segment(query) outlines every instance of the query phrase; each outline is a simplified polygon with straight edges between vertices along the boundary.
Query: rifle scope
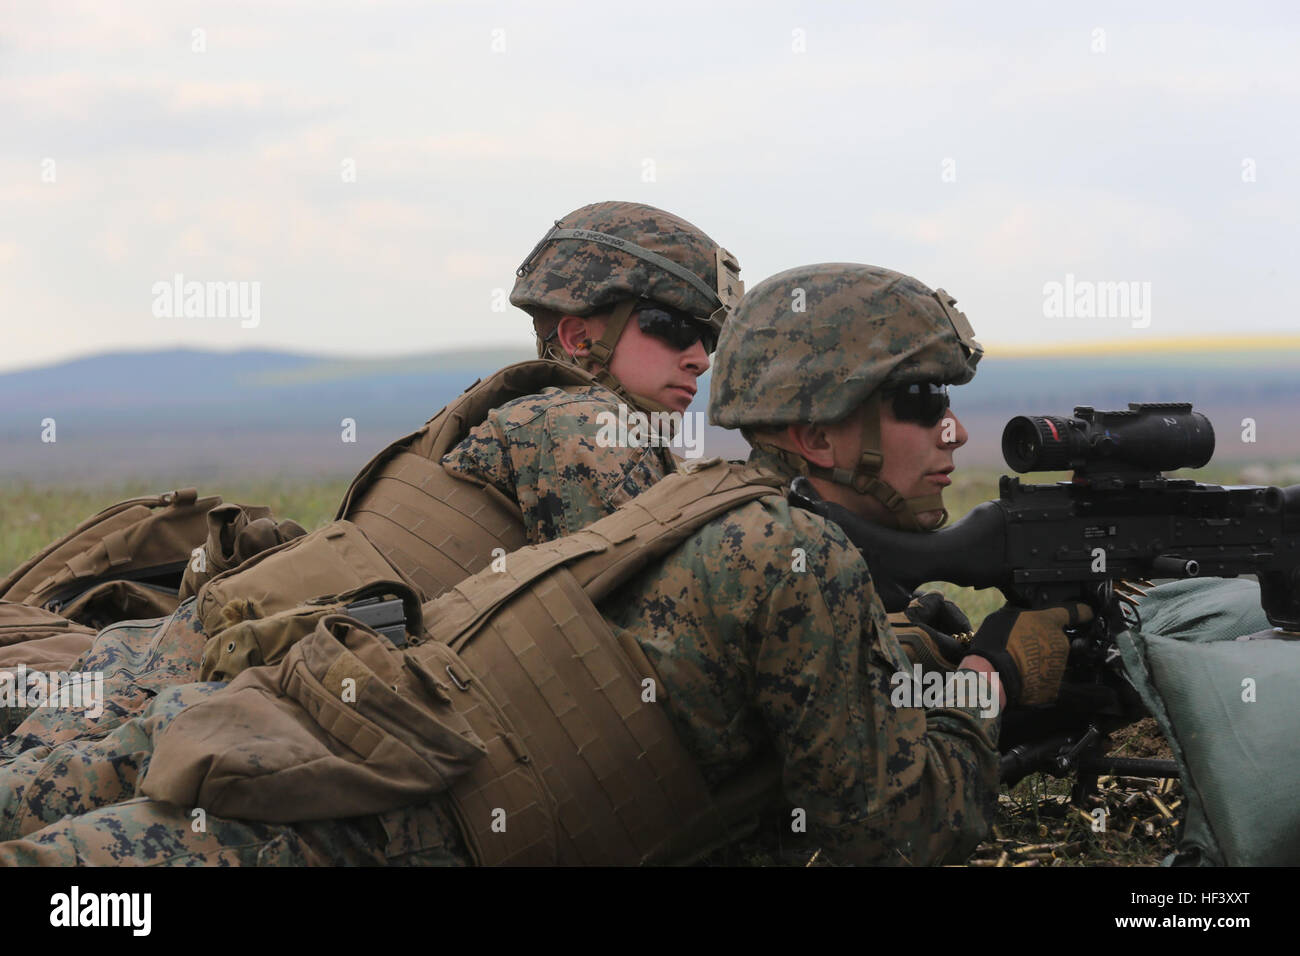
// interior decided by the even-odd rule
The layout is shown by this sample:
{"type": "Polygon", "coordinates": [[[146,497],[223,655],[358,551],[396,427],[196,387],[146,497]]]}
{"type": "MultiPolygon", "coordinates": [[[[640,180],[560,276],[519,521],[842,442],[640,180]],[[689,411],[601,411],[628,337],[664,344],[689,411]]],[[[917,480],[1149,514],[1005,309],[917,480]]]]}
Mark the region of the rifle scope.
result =
{"type": "Polygon", "coordinates": [[[1112,471],[1135,470],[1155,472],[1202,466],[1212,458],[1215,442],[1212,425],[1205,415],[1192,411],[1191,403],[1130,403],[1127,411],[1095,411],[1091,406],[1076,406],[1073,418],[1050,416],[1018,416],[1007,423],[1002,438],[1002,451],[1008,466],[1018,472],[1074,470],[1112,471]]]}

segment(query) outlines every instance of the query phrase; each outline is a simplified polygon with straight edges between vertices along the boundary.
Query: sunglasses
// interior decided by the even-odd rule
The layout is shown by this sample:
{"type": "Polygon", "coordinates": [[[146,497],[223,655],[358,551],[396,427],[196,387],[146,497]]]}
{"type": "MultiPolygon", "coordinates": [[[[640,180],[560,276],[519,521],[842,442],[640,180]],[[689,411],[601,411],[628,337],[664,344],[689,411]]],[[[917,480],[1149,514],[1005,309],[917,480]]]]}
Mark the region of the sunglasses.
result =
{"type": "Polygon", "coordinates": [[[939,423],[950,406],[947,385],[931,382],[912,384],[889,390],[884,396],[891,400],[894,417],[899,421],[913,423],[929,428],[939,423]]]}
{"type": "Polygon", "coordinates": [[[635,314],[638,326],[643,333],[659,339],[681,352],[690,348],[697,342],[702,342],[706,353],[710,354],[715,351],[717,340],[716,332],[710,325],[686,312],[659,305],[655,303],[638,304],[635,314]]]}

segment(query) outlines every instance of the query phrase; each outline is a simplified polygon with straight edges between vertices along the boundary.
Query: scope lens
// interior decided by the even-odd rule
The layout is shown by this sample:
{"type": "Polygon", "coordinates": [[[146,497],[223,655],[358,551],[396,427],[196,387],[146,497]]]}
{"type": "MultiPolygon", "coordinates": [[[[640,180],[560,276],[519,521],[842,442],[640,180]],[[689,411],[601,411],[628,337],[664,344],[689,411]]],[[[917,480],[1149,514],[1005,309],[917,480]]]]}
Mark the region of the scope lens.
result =
{"type": "Polygon", "coordinates": [[[1046,416],[1019,416],[1009,421],[1002,436],[1002,451],[1008,466],[1020,473],[1048,470],[1061,470],[1067,468],[1071,457],[1069,441],[1071,433],[1067,424],[1063,419],[1046,416]]]}

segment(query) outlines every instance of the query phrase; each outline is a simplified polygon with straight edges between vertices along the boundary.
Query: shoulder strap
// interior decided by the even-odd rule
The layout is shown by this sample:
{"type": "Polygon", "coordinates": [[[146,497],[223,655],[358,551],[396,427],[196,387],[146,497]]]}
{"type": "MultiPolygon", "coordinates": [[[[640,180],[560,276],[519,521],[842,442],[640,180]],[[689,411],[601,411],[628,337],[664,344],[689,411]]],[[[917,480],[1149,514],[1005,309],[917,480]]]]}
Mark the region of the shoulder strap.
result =
{"type": "Polygon", "coordinates": [[[476,625],[495,609],[557,568],[566,566],[594,604],[656,559],[661,558],[714,518],[749,501],[776,494],[785,480],[779,475],[749,466],[710,459],[690,462],[608,516],[571,535],[518,550],[507,556],[504,571],[485,570],[463,582],[438,599],[436,612],[425,616],[433,624],[428,635],[445,643],[467,640],[476,625]]]}

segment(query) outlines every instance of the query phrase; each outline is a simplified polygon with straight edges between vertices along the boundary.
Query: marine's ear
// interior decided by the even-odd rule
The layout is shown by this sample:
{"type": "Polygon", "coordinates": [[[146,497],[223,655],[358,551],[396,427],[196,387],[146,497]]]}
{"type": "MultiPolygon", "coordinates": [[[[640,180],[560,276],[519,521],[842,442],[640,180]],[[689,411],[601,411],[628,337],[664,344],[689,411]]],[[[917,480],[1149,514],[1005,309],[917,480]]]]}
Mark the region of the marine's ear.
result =
{"type": "Polygon", "coordinates": [[[769,436],[767,440],[797,454],[813,465],[825,468],[835,467],[833,442],[827,427],[821,424],[800,423],[787,425],[782,429],[769,436]]]}
{"type": "Polygon", "coordinates": [[[581,317],[573,315],[565,315],[560,318],[556,328],[556,338],[560,347],[569,355],[582,354],[590,349],[591,343],[597,340],[603,332],[606,320],[604,316],[595,316],[581,317]]]}

